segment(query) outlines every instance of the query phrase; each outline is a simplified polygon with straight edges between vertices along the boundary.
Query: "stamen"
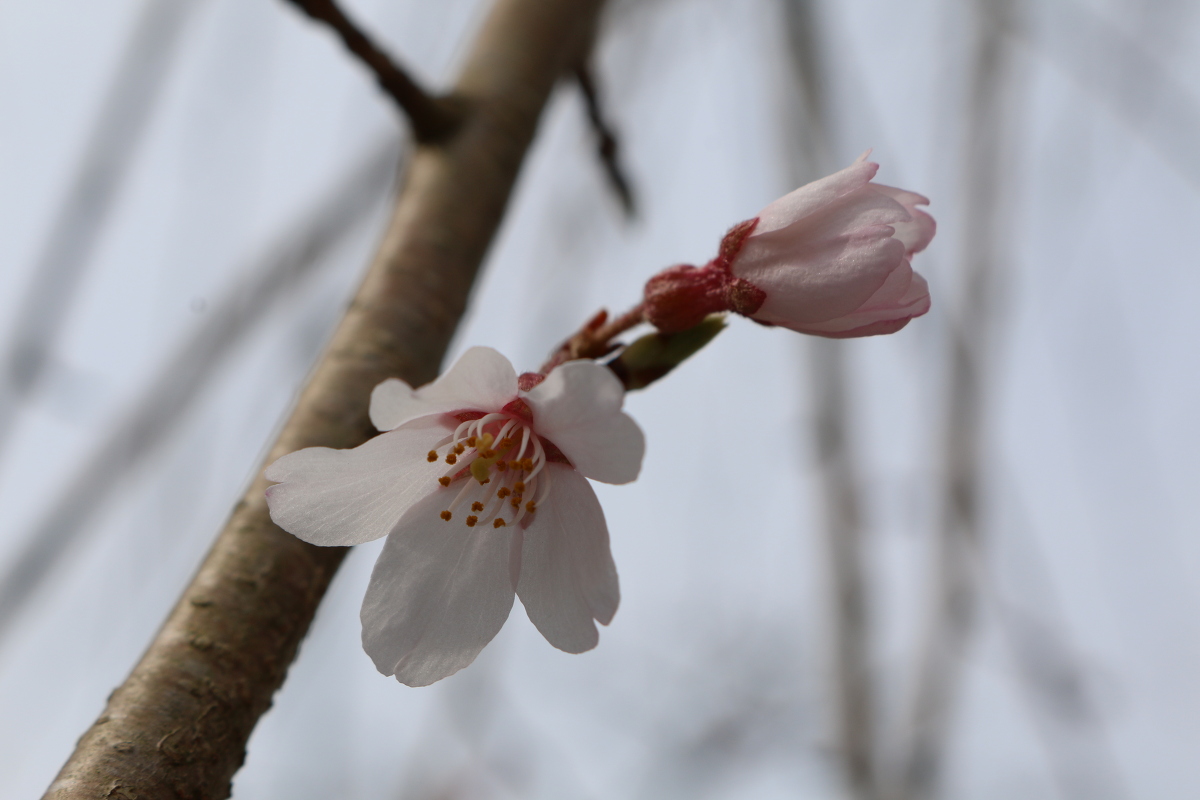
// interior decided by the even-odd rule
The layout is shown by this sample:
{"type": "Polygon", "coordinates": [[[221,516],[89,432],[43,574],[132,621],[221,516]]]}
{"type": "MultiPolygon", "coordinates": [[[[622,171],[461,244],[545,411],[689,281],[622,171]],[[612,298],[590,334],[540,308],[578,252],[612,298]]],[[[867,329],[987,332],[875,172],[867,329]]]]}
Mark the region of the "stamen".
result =
{"type": "Polygon", "coordinates": [[[466,445],[473,448],[476,446],[477,440],[475,436],[471,436],[466,439],[466,445]]]}
{"type": "Polygon", "coordinates": [[[443,510],[440,515],[441,518],[446,521],[450,521],[452,519],[452,515],[451,511],[447,510],[443,510]]]}
{"type": "Polygon", "coordinates": [[[499,497],[502,499],[508,496],[511,492],[507,487],[503,487],[498,490],[497,495],[499,497]]]}
{"type": "Polygon", "coordinates": [[[504,519],[500,518],[496,518],[493,523],[493,527],[497,529],[503,527],[507,524],[504,519]]]}
{"type": "Polygon", "coordinates": [[[511,506],[515,509],[519,509],[521,505],[521,498],[518,494],[518,496],[514,496],[510,502],[511,506]]]}
{"type": "Polygon", "coordinates": [[[454,453],[461,455],[465,450],[465,446],[461,442],[454,444],[454,453]]]}
{"type": "Polygon", "coordinates": [[[499,471],[506,471],[508,467],[508,463],[504,460],[498,460],[495,465],[496,469],[499,471]]]}
{"type": "Polygon", "coordinates": [[[534,463],[533,459],[527,457],[522,459],[521,466],[523,470],[527,471],[531,471],[534,467],[534,463]]]}
{"type": "Polygon", "coordinates": [[[434,450],[430,450],[427,456],[427,459],[430,463],[438,461],[438,453],[434,450]]]}
{"type": "Polygon", "coordinates": [[[514,492],[518,493],[524,493],[526,486],[524,481],[519,480],[515,482],[513,488],[514,492]]]}
{"type": "Polygon", "coordinates": [[[447,454],[445,459],[446,463],[452,465],[456,463],[457,457],[455,453],[451,452],[447,454]]]}
{"type": "Polygon", "coordinates": [[[447,476],[443,476],[438,479],[440,484],[444,487],[448,487],[451,482],[451,478],[447,476]]]}
{"type": "Polygon", "coordinates": [[[536,505],[535,501],[531,500],[525,504],[525,510],[529,513],[533,514],[536,510],[536,505]]]}
{"type": "Polygon", "coordinates": [[[480,512],[484,509],[484,504],[478,501],[472,502],[471,510],[476,512],[480,512]]]}
{"type": "Polygon", "coordinates": [[[512,447],[514,443],[513,439],[509,437],[504,437],[506,438],[501,439],[498,446],[503,449],[506,449],[512,447]]]}
{"type": "Polygon", "coordinates": [[[471,515],[466,518],[466,525],[469,527],[473,527],[478,523],[478,519],[475,515],[471,515]]]}

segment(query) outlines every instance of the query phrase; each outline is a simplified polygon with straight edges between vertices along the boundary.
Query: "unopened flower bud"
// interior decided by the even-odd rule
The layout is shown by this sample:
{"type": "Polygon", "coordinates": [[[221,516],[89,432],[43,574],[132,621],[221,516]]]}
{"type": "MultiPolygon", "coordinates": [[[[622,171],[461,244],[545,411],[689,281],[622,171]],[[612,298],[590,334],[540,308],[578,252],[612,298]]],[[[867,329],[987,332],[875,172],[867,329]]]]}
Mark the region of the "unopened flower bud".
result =
{"type": "Polygon", "coordinates": [[[645,293],[646,318],[663,332],[672,333],[696,325],[709,313],[731,310],[760,322],[825,337],[846,338],[894,332],[930,308],[927,282],[911,268],[911,256],[927,247],[937,228],[932,217],[915,207],[929,201],[914,193],[870,182],[879,168],[864,156],[846,169],[798,189],[767,206],[757,217],[734,226],[724,237],[717,257],[703,268],[671,267],[648,281],[645,293]]]}

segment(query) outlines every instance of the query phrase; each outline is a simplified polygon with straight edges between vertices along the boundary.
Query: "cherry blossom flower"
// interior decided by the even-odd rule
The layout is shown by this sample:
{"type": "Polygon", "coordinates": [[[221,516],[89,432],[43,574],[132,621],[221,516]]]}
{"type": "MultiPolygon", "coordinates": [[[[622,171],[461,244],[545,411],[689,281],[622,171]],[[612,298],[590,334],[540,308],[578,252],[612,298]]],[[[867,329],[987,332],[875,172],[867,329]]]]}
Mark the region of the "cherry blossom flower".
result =
{"type": "Polygon", "coordinates": [[[624,390],[609,369],[589,361],[567,362],[546,375],[527,373],[518,377],[510,362],[493,349],[475,346],[435,382],[415,390],[396,378],[382,382],[371,394],[370,421],[384,433],[353,449],[308,448],[285,456],[267,468],[269,509],[275,523],[305,541],[322,546],[353,545],[387,536],[371,578],[361,611],[363,644],[379,671],[411,686],[426,686],[469,665],[505,623],[516,593],[535,626],[553,646],[573,654],[589,650],[599,642],[594,620],[608,625],[618,606],[619,590],[603,513],[588,478],[619,485],[636,479],[644,452],[643,432],[622,410],[624,390]]]}
{"type": "Polygon", "coordinates": [[[723,240],[718,257],[701,269],[682,264],[664,271],[647,282],[645,297],[647,319],[665,333],[691,328],[710,313],[732,310],[764,323],[824,337],[841,338],[893,333],[930,308],[927,282],[911,268],[911,257],[929,244],[937,228],[933,218],[916,207],[930,202],[919,194],[871,182],[880,166],[863,156],[845,169],[800,188],[766,206],[759,215],[732,228],[723,240]]]}

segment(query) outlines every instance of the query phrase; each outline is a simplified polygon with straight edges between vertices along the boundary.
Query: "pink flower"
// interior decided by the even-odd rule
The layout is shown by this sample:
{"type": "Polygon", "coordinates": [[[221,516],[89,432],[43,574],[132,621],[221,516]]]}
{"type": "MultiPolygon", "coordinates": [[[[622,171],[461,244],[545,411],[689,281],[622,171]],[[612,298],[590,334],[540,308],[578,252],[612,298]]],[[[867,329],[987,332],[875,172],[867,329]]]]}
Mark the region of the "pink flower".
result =
{"type": "Polygon", "coordinates": [[[927,247],[937,229],[933,218],[915,207],[929,202],[915,193],[870,182],[879,168],[864,155],[846,169],[802,187],[770,204],[755,218],[733,227],[723,240],[719,256],[703,268],[677,265],[657,275],[647,284],[645,298],[647,320],[668,333],[690,328],[710,313],[733,310],[761,322],[810,334],[838,338],[893,333],[930,308],[927,282],[911,269],[911,256],[927,247]]]}
{"type": "Polygon", "coordinates": [[[363,644],[379,671],[411,686],[428,685],[469,665],[501,628],[518,594],[532,622],[553,646],[571,653],[587,651],[599,642],[594,620],[607,625],[618,607],[619,591],[603,512],[587,478],[620,485],[637,478],[644,450],[643,432],[622,410],[624,388],[607,368],[585,360],[565,363],[546,376],[527,374],[518,377],[509,361],[490,347],[470,348],[446,374],[417,391],[395,378],[382,383],[371,393],[370,418],[384,433],[351,450],[309,448],[284,456],[266,470],[267,479],[280,482],[266,490],[272,520],[297,537],[319,546],[353,545],[388,536],[373,572],[361,612],[363,644]]]}

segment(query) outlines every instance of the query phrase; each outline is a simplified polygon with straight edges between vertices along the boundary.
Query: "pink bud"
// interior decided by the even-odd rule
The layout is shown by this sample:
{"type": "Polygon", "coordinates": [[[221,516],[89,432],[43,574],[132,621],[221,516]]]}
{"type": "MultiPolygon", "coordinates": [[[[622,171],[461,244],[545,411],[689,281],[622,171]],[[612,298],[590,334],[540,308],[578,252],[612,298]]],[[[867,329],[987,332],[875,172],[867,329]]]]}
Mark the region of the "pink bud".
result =
{"type": "Polygon", "coordinates": [[[703,268],[674,267],[659,274],[646,285],[646,318],[667,333],[695,325],[708,313],[732,310],[764,323],[825,337],[844,338],[895,332],[930,308],[927,282],[911,268],[910,257],[927,246],[935,233],[935,220],[915,206],[929,203],[926,198],[911,192],[871,183],[879,165],[865,160],[865,155],[846,169],[797,189],[767,206],[758,217],[735,226],[724,238],[719,256],[703,268]]]}

